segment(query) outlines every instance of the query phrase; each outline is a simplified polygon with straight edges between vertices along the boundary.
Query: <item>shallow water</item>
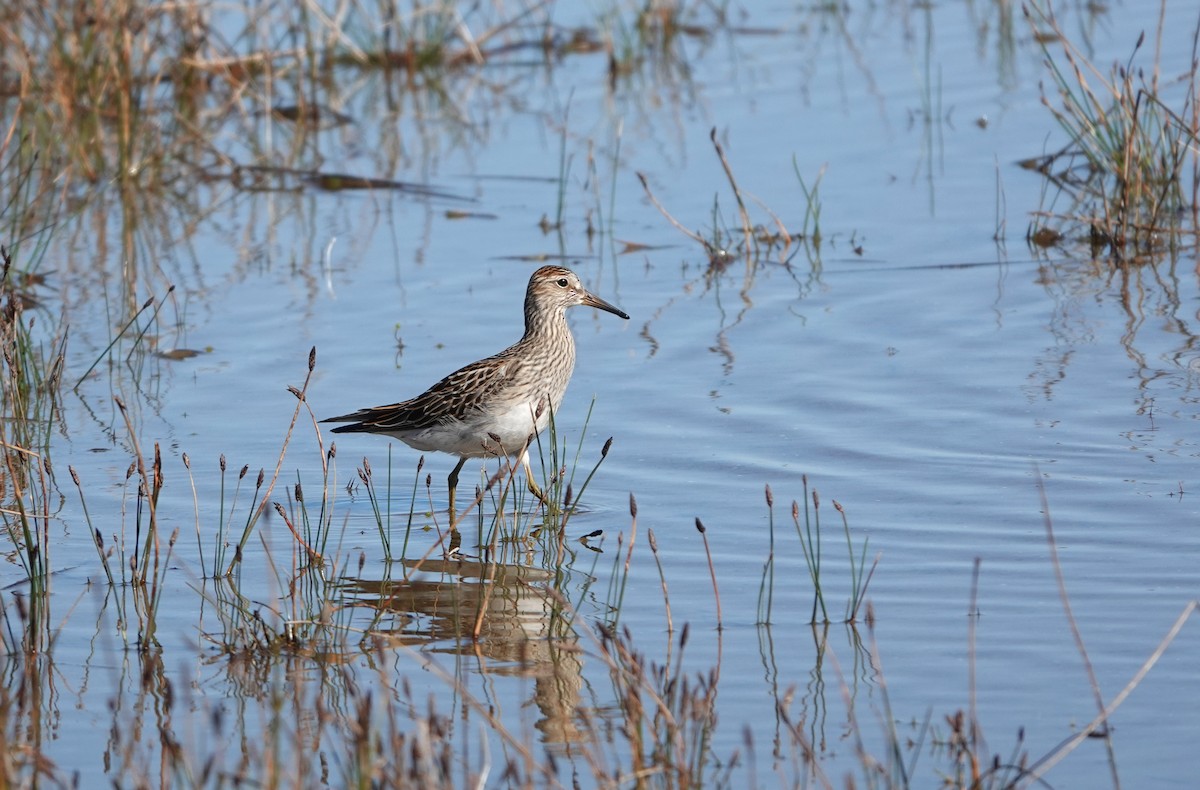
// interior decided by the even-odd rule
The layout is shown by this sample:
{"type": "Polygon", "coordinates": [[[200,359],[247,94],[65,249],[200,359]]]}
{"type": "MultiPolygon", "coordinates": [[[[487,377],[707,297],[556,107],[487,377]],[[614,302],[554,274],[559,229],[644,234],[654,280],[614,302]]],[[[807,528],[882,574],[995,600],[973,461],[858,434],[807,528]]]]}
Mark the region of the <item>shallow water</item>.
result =
{"type": "MultiPolygon", "coordinates": [[[[53,444],[56,467],[75,466],[85,482],[92,520],[107,533],[129,523],[128,438],[112,394],[128,403],[143,451],[161,442],[167,465],[159,516],[181,531],[159,621],[162,674],[186,691],[193,740],[207,737],[199,716],[217,707],[252,728],[261,689],[295,681],[296,695],[339,688],[319,662],[242,667],[200,636],[220,629],[195,544],[196,510],[182,454],[193,466],[206,552],[221,509],[217,458],[272,471],[313,345],[318,359],[307,401],[318,418],[415,395],[441,375],[518,339],[525,280],[543,256],[562,257],[596,293],[630,313],[631,322],[580,308],[572,313],[580,362],[557,425],[588,459],[615,440],[569,528],[571,538],[603,529],[601,556],[580,549],[567,590],[589,625],[606,618],[605,589],[636,496],[638,532],[621,621],[655,661],[668,653],[663,594],[644,531],[654,530],[675,625],[691,624],[685,664],[697,672],[720,662],[714,754],[722,760],[754,737],[760,783],[791,764],[771,755],[777,700],[790,687],[829,780],[860,774],[841,687],[855,694],[859,727],[876,755],[889,725],[914,740],[926,715],[944,737],[944,717],[969,704],[973,669],[979,717],[992,752],[1009,755],[1020,729],[1034,761],[1095,717],[1098,708],[1059,597],[1045,526],[1050,521],[1069,600],[1104,700],[1121,691],[1197,591],[1196,358],[1197,261],[1191,251],[1134,267],[1087,260],[1083,248],[1035,250],[1023,238],[1044,184],[1013,163],[1063,143],[1038,94],[1042,57],[1017,9],[991,5],[853,8],[844,14],[777,7],[749,14],[744,30],[678,40],[665,62],[646,64],[609,91],[603,55],[509,63],[454,77],[444,105],[381,116],[377,83],[347,98],[354,124],[321,134],[323,170],[428,183],[460,200],[377,191],[252,193],[205,187],[210,213],[143,255],[160,259],[132,302],[176,287],[158,329],[160,346],[206,350],[183,362],[146,357],[137,370],[102,368],[64,401],[66,428],[53,444]],[[715,199],[724,223],[736,226],[734,199],[708,136],[714,127],[740,185],[794,229],[803,223],[805,200],[796,172],[819,187],[823,241],[789,260],[717,266],[647,200],[637,172],[679,223],[709,237],[715,199]],[[831,615],[841,620],[849,579],[837,502],[844,507],[854,542],[879,562],[869,584],[874,629],[829,628],[830,656],[820,663],[810,618],[812,589],[789,510],[805,493],[819,490],[831,615]],[[764,486],[773,490],[777,554],[772,627],[755,625],[769,523],[764,486]],[[719,585],[722,630],[695,518],[705,523],[719,585]],[[542,232],[538,219],[555,217],[562,199],[562,232],[542,232]],[[975,613],[971,611],[972,566],[981,562],[975,613]]],[[[468,650],[453,612],[416,604],[376,625],[407,636],[381,667],[366,652],[345,657],[360,683],[380,672],[454,705],[457,696],[428,664],[441,666],[517,732],[530,723],[561,753],[574,709],[609,710],[606,672],[587,633],[569,632],[580,656],[514,656],[500,635],[468,650]]],[[[53,656],[60,689],[42,749],[97,786],[116,724],[147,714],[143,672],[123,645],[74,491],[61,480],[63,537],[54,546],[54,613],[63,619],[53,656]]],[[[1195,666],[1199,631],[1191,621],[1113,718],[1112,741],[1087,740],[1046,776],[1056,788],[1114,785],[1110,761],[1125,786],[1179,784],[1196,774],[1188,734],[1200,731],[1195,666]]],[[[112,274],[122,254],[83,222],[52,240],[70,332],[69,367],[79,377],[107,344],[124,295],[112,274]]],[[[390,459],[380,437],[338,436],[336,523],[349,525],[338,547],[357,579],[380,580],[379,538],[363,493],[340,493],[364,455],[382,480],[390,459]]],[[[1128,4],[1070,20],[1100,63],[1127,58],[1146,15],[1128,4]]],[[[516,585],[496,602],[496,627],[554,634],[545,599],[516,585]]],[[[319,451],[306,414],[289,447],[281,484],[320,488],[319,451]]],[[[1195,12],[1172,8],[1163,64],[1185,66],[1195,12]]],[[[418,452],[393,446],[393,512],[406,514],[418,452]]],[[[277,585],[260,543],[250,543],[245,583],[266,600],[277,585]]],[[[261,525],[275,562],[291,563],[292,539],[277,517],[261,525]]],[[[439,507],[453,458],[426,458],[439,507]]],[[[925,785],[946,767],[923,751],[913,784],[925,785]]],[[[379,591],[363,581],[346,594],[368,600],[379,591]]]]}

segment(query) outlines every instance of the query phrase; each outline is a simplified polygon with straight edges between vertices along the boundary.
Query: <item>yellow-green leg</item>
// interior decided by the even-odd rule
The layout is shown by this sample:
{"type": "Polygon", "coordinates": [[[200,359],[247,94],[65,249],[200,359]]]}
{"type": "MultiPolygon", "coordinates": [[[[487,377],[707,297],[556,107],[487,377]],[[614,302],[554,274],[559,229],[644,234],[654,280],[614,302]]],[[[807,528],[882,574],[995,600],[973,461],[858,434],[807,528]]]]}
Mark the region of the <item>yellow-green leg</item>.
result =
{"type": "Polygon", "coordinates": [[[455,493],[459,478],[459,473],[466,461],[466,457],[461,457],[447,478],[449,493],[449,513],[452,521],[456,518],[455,501],[455,493]]]}
{"type": "Polygon", "coordinates": [[[528,490],[544,505],[550,505],[549,501],[546,496],[536,482],[531,468],[528,450],[522,456],[521,462],[525,472],[528,490]]]}

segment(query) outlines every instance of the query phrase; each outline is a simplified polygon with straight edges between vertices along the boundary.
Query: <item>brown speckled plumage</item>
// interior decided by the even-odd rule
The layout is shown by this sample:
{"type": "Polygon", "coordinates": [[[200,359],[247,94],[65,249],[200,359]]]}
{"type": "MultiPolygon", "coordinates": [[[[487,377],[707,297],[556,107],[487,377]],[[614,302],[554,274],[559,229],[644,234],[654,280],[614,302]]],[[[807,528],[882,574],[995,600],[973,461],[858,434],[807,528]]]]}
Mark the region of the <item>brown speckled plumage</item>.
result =
{"type": "Polygon", "coordinates": [[[365,432],[390,435],[421,451],[440,451],[459,456],[460,460],[448,478],[452,514],[458,474],[467,458],[521,454],[531,491],[541,496],[530,473],[526,448],[529,438],[546,427],[552,409],[558,411],[576,362],[574,340],[565,316],[569,306],[590,305],[628,319],[626,313],[588,292],[571,270],[556,266],[541,267],[531,275],[525,298],[525,333],[517,343],[495,355],[460,368],[414,398],[389,405],[367,408],[323,421],[350,423],[333,429],[334,433],[365,432]]]}

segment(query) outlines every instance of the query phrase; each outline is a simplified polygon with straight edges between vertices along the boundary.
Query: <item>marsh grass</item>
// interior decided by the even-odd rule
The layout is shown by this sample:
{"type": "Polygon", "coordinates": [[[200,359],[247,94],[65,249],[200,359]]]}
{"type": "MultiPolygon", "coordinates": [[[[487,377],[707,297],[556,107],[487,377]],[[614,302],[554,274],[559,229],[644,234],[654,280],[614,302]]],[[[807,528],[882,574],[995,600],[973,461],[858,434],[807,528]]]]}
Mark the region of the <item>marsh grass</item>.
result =
{"type": "Polygon", "coordinates": [[[41,165],[25,146],[12,143],[14,131],[11,127],[0,142],[0,261],[0,410],[6,418],[0,421],[0,520],[35,596],[44,594],[50,571],[50,533],[52,516],[62,499],[55,489],[49,446],[60,407],[60,391],[65,364],[66,332],[39,300],[38,292],[47,279],[39,270],[49,243],[48,227],[57,219],[57,204],[47,198],[47,185],[37,177],[41,165]]]}
{"type": "Polygon", "coordinates": [[[32,585],[31,594],[37,596],[45,593],[50,573],[51,523],[62,499],[56,490],[49,452],[49,445],[63,367],[64,339],[57,339],[49,349],[38,343],[34,329],[35,317],[26,311],[30,303],[10,251],[0,245],[0,361],[0,407],[7,419],[0,421],[0,452],[3,456],[3,465],[0,469],[0,497],[4,502],[0,515],[8,541],[15,549],[25,576],[32,585]]]}
{"type": "Polygon", "coordinates": [[[719,662],[707,671],[692,674],[685,671],[684,653],[692,632],[685,624],[679,632],[677,641],[662,664],[650,660],[636,648],[632,633],[607,630],[601,632],[601,656],[608,668],[619,713],[619,723],[628,753],[627,761],[597,772],[597,778],[603,785],[616,785],[626,776],[639,777],[639,784],[684,788],[703,786],[712,771],[711,743],[716,724],[715,705],[719,683],[719,662]]]}
{"type": "MultiPolygon", "coordinates": [[[[230,499],[226,503],[226,458],[220,458],[221,484],[216,542],[208,562],[204,562],[204,543],[197,532],[198,549],[212,585],[196,585],[205,601],[218,613],[220,627],[210,638],[236,651],[261,650],[272,656],[280,649],[342,651],[359,635],[371,633],[374,626],[354,625],[353,608],[343,601],[343,581],[355,560],[343,550],[348,513],[339,532],[332,519],[337,505],[336,445],[325,448],[317,421],[309,408],[305,393],[316,363],[315,349],[309,356],[305,385],[290,388],[298,403],[283,438],[274,476],[260,469],[248,499],[242,489],[249,477],[249,466],[242,467],[230,499]],[[309,492],[300,478],[284,489],[274,487],[302,412],[308,413],[320,456],[321,482],[309,492]],[[276,592],[272,599],[241,592],[262,582],[259,569],[246,578],[243,571],[256,533],[260,535],[254,563],[266,562],[276,592]],[[281,561],[267,536],[259,533],[269,507],[290,535],[290,561],[281,561]],[[272,496],[272,490],[284,490],[286,502],[272,496]]],[[[501,458],[465,508],[443,522],[434,506],[431,475],[424,474],[424,492],[420,485],[425,458],[419,461],[407,506],[402,497],[392,498],[392,464],[389,457],[387,480],[379,481],[366,458],[346,487],[368,505],[378,538],[378,551],[371,554],[387,569],[380,589],[417,582],[423,575],[464,563],[481,568],[477,577],[486,582],[476,617],[488,611],[498,574],[525,573],[540,565],[563,593],[576,552],[567,546],[566,519],[580,507],[580,496],[610,450],[609,440],[576,495],[572,485],[583,450],[582,439],[570,461],[565,437],[554,428],[544,449],[547,502],[538,502],[526,494],[519,470],[501,458]],[[402,541],[397,542],[392,529],[404,523],[402,541]],[[392,513],[399,502],[405,523],[392,513]],[[429,534],[430,540],[417,540],[420,533],[429,534]],[[418,503],[423,495],[429,507],[418,503]]],[[[365,552],[357,557],[359,577],[368,559],[365,552]]],[[[210,521],[197,510],[196,523],[210,521]]],[[[156,473],[148,479],[162,484],[156,473]]]]}
{"type": "MultiPolygon", "coordinates": [[[[428,474],[419,508],[423,461],[418,463],[399,552],[394,537],[392,463],[382,486],[366,461],[358,472],[379,544],[351,555],[333,517],[339,510],[336,450],[316,440],[314,485],[283,474],[291,438],[309,409],[306,392],[316,359],[313,353],[272,473],[246,464],[233,473],[222,455],[215,472],[182,456],[187,483],[157,443],[142,442],[134,404],[116,401],[129,458],[116,513],[105,513],[75,469],[69,468],[96,559],[97,645],[110,636],[109,606],[117,611],[118,646],[103,761],[114,786],[309,787],[575,786],[591,780],[606,787],[758,786],[756,750],[796,784],[830,787],[820,712],[786,688],[776,689],[777,741],[766,746],[746,733],[739,748],[716,753],[725,618],[707,528],[695,518],[711,577],[715,629],[675,624],[667,592],[669,572],[653,530],[645,529],[662,590],[667,638],[660,644],[622,622],[638,561],[638,501],[630,494],[630,521],[607,558],[596,549],[589,569],[576,566],[588,551],[568,544],[567,527],[612,444],[609,439],[590,468],[582,438],[573,454],[555,428],[539,454],[551,502],[544,510],[530,502],[511,467],[489,473],[462,519],[438,520],[428,474]],[[181,660],[190,668],[176,675],[160,634],[166,587],[183,584],[195,592],[197,624],[186,610],[172,625],[197,631],[203,648],[181,660]],[[505,717],[488,684],[502,673],[527,674],[541,718],[505,717]],[[175,556],[181,513],[167,511],[163,492],[185,487],[191,493],[198,565],[175,556]],[[582,660],[599,662],[609,687],[582,673],[582,660]],[[546,630],[514,640],[530,622],[546,630]]],[[[16,104],[0,154],[16,178],[2,217],[15,246],[5,250],[0,335],[5,540],[26,578],[0,604],[0,786],[70,786],[76,780],[53,763],[63,673],[55,664],[58,619],[50,617],[53,531],[63,504],[47,450],[57,419],[66,331],[36,303],[41,246],[66,201],[114,187],[121,200],[122,239],[131,260],[147,261],[136,235],[203,178],[223,178],[236,189],[262,188],[248,173],[311,174],[313,131],[330,118],[342,123],[341,90],[329,69],[400,71],[442,93],[449,70],[470,69],[515,49],[560,54],[587,50],[600,36],[560,34],[535,4],[504,15],[496,4],[471,6],[467,20],[453,4],[416,3],[410,16],[376,27],[351,16],[328,19],[306,4],[267,4],[232,40],[256,42],[251,52],[226,48],[202,5],[63,4],[52,14],[31,3],[0,8],[0,49],[17,62],[16,104]],[[236,161],[213,143],[227,126],[260,132],[236,161]],[[300,46],[288,51],[256,47],[272,27],[300,46]],[[35,317],[52,330],[32,332],[35,317]]],[[[1196,610],[1193,602],[1126,688],[1102,707],[1088,727],[1036,762],[1023,757],[1021,736],[1006,761],[988,754],[973,713],[946,717],[947,785],[994,788],[1033,783],[1110,716],[1196,610]]],[[[711,137],[737,210],[731,219],[715,199],[712,227],[696,236],[717,268],[735,257],[787,256],[796,238],[740,188],[724,147],[711,137]]],[[[149,357],[145,351],[171,293],[146,301],[147,278],[133,265],[112,325],[119,329],[93,367],[117,370],[149,357]]],[[[712,4],[640,5],[621,58],[611,58],[614,79],[638,67],[638,46],[677,64],[683,39],[700,36],[685,14],[712,4]]],[[[866,726],[849,717],[864,786],[901,787],[913,783],[916,754],[904,740],[890,711],[881,719],[882,746],[873,751],[866,726]]],[[[796,502],[791,511],[814,589],[811,620],[828,623],[819,500],[805,482],[803,526],[796,502]]],[[[858,620],[871,574],[838,504],[849,554],[847,622],[858,620]]],[[[835,683],[853,715],[859,675],[883,678],[878,644],[865,648],[850,625],[855,670],[835,683]]],[[[772,494],[767,490],[771,547],[759,605],[764,632],[772,618],[777,550],[772,494]]],[[[803,236],[819,247],[819,177],[804,192],[803,236]]],[[[809,688],[822,690],[832,650],[814,627],[817,654],[809,688]]]]}
{"type": "Polygon", "coordinates": [[[174,286],[170,286],[162,300],[152,297],[148,298],[134,314],[127,320],[93,362],[76,381],[74,387],[76,391],[102,363],[108,360],[110,365],[122,363],[132,368],[135,357],[145,356],[146,340],[148,334],[156,324],[161,310],[174,291],[174,286]],[[121,360],[114,360],[114,352],[127,336],[132,339],[121,360]],[[148,318],[146,324],[138,324],[144,315],[148,318]]]}
{"type": "Polygon", "coordinates": [[[629,497],[629,508],[631,523],[627,539],[623,532],[617,536],[617,545],[611,560],[612,567],[608,577],[609,582],[605,597],[606,627],[612,632],[618,627],[628,585],[637,533],[637,520],[638,508],[635,496],[631,493],[629,497]]]}
{"type": "MultiPolygon", "coordinates": [[[[370,506],[379,533],[381,545],[385,559],[390,560],[392,556],[390,521],[390,510],[386,504],[391,502],[390,492],[391,486],[391,449],[389,446],[388,483],[383,504],[382,505],[374,483],[374,476],[369,459],[364,457],[362,465],[358,468],[357,473],[370,506]]],[[[415,512],[420,471],[424,463],[424,455],[418,463],[410,501],[408,526],[405,531],[403,546],[406,549],[410,535],[413,515],[415,512]]],[[[405,557],[403,547],[400,556],[405,557]]]]}
{"type": "Polygon", "coordinates": [[[815,266],[819,259],[820,238],[819,222],[820,214],[819,185],[823,171],[815,178],[811,189],[799,174],[798,167],[793,160],[805,200],[801,231],[790,231],[784,221],[760,200],[741,188],[715,126],[710,132],[710,140],[736,207],[736,215],[730,219],[722,209],[719,193],[715,194],[707,231],[692,230],[674,217],[655,196],[644,173],[637,174],[647,198],[671,225],[702,247],[714,272],[722,271],[730,262],[741,258],[752,273],[757,264],[769,260],[787,264],[803,249],[815,266]],[[765,217],[757,222],[751,214],[751,203],[765,217]]]}
{"type": "Polygon", "coordinates": [[[579,509],[580,503],[588,487],[611,450],[614,437],[609,437],[602,446],[596,459],[577,490],[575,486],[576,478],[581,469],[587,429],[591,422],[595,403],[594,398],[588,408],[573,455],[568,449],[567,436],[559,431],[553,409],[551,409],[546,433],[548,441],[543,445],[540,433],[531,441],[531,451],[536,450],[542,473],[541,488],[547,499],[543,513],[545,520],[544,527],[563,535],[570,519],[579,509]]]}
{"type": "Polygon", "coordinates": [[[1062,30],[1050,6],[1035,3],[1025,6],[1026,18],[1043,50],[1056,100],[1044,94],[1042,100],[1071,142],[1058,152],[1027,160],[1024,165],[1042,173],[1069,198],[1070,207],[1065,211],[1043,210],[1028,231],[1029,241],[1044,245],[1064,236],[1083,236],[1096,253],[1104,252],[1118,259],[1135,258],[1182,244],[1194,244],[1198,226],[1196,215],[1200,185],[1200,108],[1196,103],[1200,22],[1191,33],[1192,55],[1189,67],[1181,74],[1163,76],[1160,60],[1164,33],[1165,3],[1161,7],[1152,61],[1147,67],[1137,64],[1147,37],[1142,30],[1127,61],[1106,68],[1093,62],[1062,30]]]}
{"type": "Polygon", "coordinates": [[[6,560],[19,568],[23,578],[16,607],[19,622],[15,630],[5,607],[3,644],[9,649],[43,652],[52,648],[54,633],[51,614],[52,549],[57,535],[57,517],[63,498],[57,486],[49,449],[59,409],[66,341],[66,330],[57,330],[35,294],[46,279],[35,272],[46,250],[48,236],[43,225],[52,215],[31,210],[40,188],[32,174],[36,163],[4,144],[0,146],[0,178],[4,191],[0,196],[0,222],[8,236],[7,243],[0,243],[0,415],[0,516],[6,560]],[[53,327],[49,333],[36,326],[39,320],[53,327]]]}
{"type": "MultiPolygon", "coordinates": [[[[804,493],[799,501],[792,500],[791,514],[813,591],[809,624],[831,623],[826,600],[828,581],[827,567],[824,563],[820,509],[820,498],[816,490],[809,491],[807,476],[803,475],[802,482],[804,493]],[[804,502],[802,519],[800,502],[804,502]]],[[[857,547],[845,511],[836,500],[833,504],[841,517],[848,555],[845,571],[848,575],[848,597],[843,616],[843,623],[856,623],[867,600],[866,593],[879,560],[878,555],[867,568],[867,554],[869,539],[864,537],[857,547]]],[[[771,624],[774,604],[777,554],[774,513],[774,497],[769,485],[764,489],[768,511],[768,547],[759,589],[758,602],[758,617],[761,624],[771,624]]]]}
{"type": "MultiPolygon", "coordinates": [[[[110,778],[119,783],[183,787],[308,786],[315,780],[380,787],[427,787],[479,783],[509,787],[568,786],[561,749],[568,747],[575,773],[583,766],[598,786],[723,787],[754,783],[760,745],[748,731],[733,750],[717,753],[723,627],[711,554],[717,629],[673,624],[657,539],[646,531],[661,581],[667,636],[661,646],[619,621],[631,575],[636,571],[637,502],[631,495],[629,529],[617,535],[609,590],[599,617],[585,616],[569,601],[576,555],[560,556],[561,543],[533,544],[548,563],[541,572],[529,560],[531,543],[496,539],[502,527],[494,526],[478,555],[430,539],[426,555],[382,565],[384,578],[371,580],[366,558],[345,556],[333,535],[317,562],[299,524],[315,498],[301,493],[287,503],[291,541],[243,554],[233,573],[193,582],[201,610],[200,634],[239,707],[231,711],[219,700],[192,697],[199,685],[174,678],[154,640],[159,574],[137,585],[132,575],[104,598],[127,588],[139,632],[133,666],[122,672],[120,701],[111,706],[110,778]],[[459,661],[443,667],[438,655],[484,656],[502,672],[529,672],[535,683],[544,754],[531,730],[518,729],[478,692],[459,661]],[[586,704],[577,694],[582,659],[598,662],[608,680],[586,704]],[[544,629],[531,639],[515,625],[537,600],[544,629]],[[422,667],[438,690],[413,691],[409,662],[422,667]],[[413,618],[432,618],[445,626],[413,628],[413,618]],[[707,660],[689,659],[698,634],[707,660]]],[[[771,749],[777,770],[809,786],[835,787],[825,772],[824,684],[831,682],[849,710],[847,736],[868,786],[902,788],[918,784],[918,761],[928,752],[951,787],[1000,788],[1027,786],[1107,721],[1195,612],[1192,603],[1136,675],[1084,731],[1036,760],[1029,757],[1021,732],[1003,757],[989,751],[974,709],[949,713],[936,728],[928,717],[910,733],[899,726],[900,712],[891,710],[880,648],[872,631],[865,646],[851,621],[846,626],[856,668],[844,675],[819,625],[813,631],[819,659],[803,699],[788,687],[773,686],[777,725],[771,749]],[[858,717],[859,678],[870,678],[873,717],[858,717]],[[833,667],[836,678],[822,679],[823,667],[833,667]]],[[[0,686],[0,722],[10,744],[35,735],[36,696],[20,691],[54,673],[50,634],[20,598],[0,616],[8,672],[23,679],[0,686]]],[[[3,769],[11,784],[35,775],[58,780],[54,763],[10,758],[3,769]]],[[[847,611],[865,605],[865,548],[847,544],[862,589],[847,611]]],[[[797,532],[814,555],[820,554],[819,498],[812,496],[812,532],[797,532]]],[[[130,486],[171,485],[169,477],[148,484],[131,464],[130,486]]],[[[120,549],[143,565],[144,548],[120,549]]],[[[262,506],[257,496],[241,506],[252,511],[262,506]]],[[[768,638],[763,661],[775,665],[768,638]]]]}
{"type": "Polygon", "coordinates": [[[764,488],[768,512],[768,549],[758,596],[758,623],[770,623],[772,619],[775,587],[775,559],[776,553],[774,512],[773,507],[773,495],[769,485],[764,488]]]}
{"type": "MultiPolygon", "coordinates": [[[[106,535],[93,521],[80,475],[73,467],[69,467],[70,476],[78,494],[84,520],[117,611],[117,630],[122,639],[143,651],[157,648],[157,617],[163,595],[169,584],[167,576],[180,530],[175,527],[166,538],[162,535],[158,513],[158,499],[165,482],[161,450],[156,442],[152,461],[148,461],[142,454],[131,424],[127,422],[134,456],[125,473],[125,491],[119,528],[106,535]],[[132,504],[128,491],[133,487],[132,504]]],[[[118,397],[118,409],[128,418],[127,409],[118,397]]]]}
{"type": "Polygon", "coordinates": [[[615,5],[601,17],[599,34],[603,41],[602,45],[608,56],[608,72],[610,86],[616,86],[622,81],[631,80],[648,67],[659,73],[678,71],[686,64],[685,44],[689,39],[702,40],[724,24],[722,9],[714,4],[656,3],[632,4],[634,14],[622,14],[615,5]],[[700,11],[712,15],[704,18],[697,17],[700,11]]]}
{"type": "MultiPolygon", "coordinates": [[[[531,54],[547,63],[612,47],[614,37],[640,64],[619,69],[625,73],[640,69],[643,57],[653,63],[683,59],[674,45],[680,34],[700,36],[726,25],[723,13],[707,4],[617,5],[597,13],[592,24],[566,30],[556,22],[556,3],[463,5],[442,0],[422,0],[400,7],[343,4],[327,9],[303,3],[142,5],[128,0],[99,7],[78,0],[53,3],[13,2],[0,9],[0,50],[5,52],[4,88],[11,128],[0,154],[12,139],[38,163],[31,185],[44,192],[57,182],[58,194],[79,195],[89,185],[112,184],[142,207],[142,222],[158,214],[153,205],[182,197],[190,180],[219,178],[241,189],[269,188],[274,176],[300,176],[319,186],[322,180],[313,133],[356,121],[344,109],[366,77],[383,77],[392,96],[406,91],[428,93],[427,111],[442,105],[461,118],[450,82],[457,72],[474,72],[498,62],[524,62],[531,54]],[[232,131],[241,151],[234,155],[222,143],[232,131]]],[[[347,182],[332,188],[374,188],[382,185],[347,174],[347,182]]]]}
{"type": "MultiPolygon", "coordinates": [[[[484,129],[465,120],[477,115],[474,103],[492,101],[473,89],[483,69],[499,64],[519,67],[595,51],[613,24],[635,32],[641,48],[671,46],[670,39],[654,32],[670,21],[657,12],[653,25],[633,21],[649,9],[614,5],[615,18],[599,13],[593,25],[569,30],[556,23],[556,3],[467,5],[424,0],[399,7],[339,3],[330,8],[304,3],[146,5],[126,0],[101,6],[74,0],[46,4],[19,0],[0,7],[0,206],[1,244],[21,261],[24,276],[35,277],[49,229],[64,228],[77,237],[77,247],[98,253],[64,263],[64,296],[81,287],[99,260],[121,262],[111,274],[117,286],[101,294],[113,335],[94,366],[72,377],[75,384],[101,372],[113,378],[116,392],[127,375],[138,385],[150,375],[138,366],[154,356],[144,352],[176,353],[157,329],[161,310],[181,297],[171,291],[188,273],[171,270],[171,258],[191,252],[183,241],[231,194],[241,191],[394,190],[429,198],[458,197],[428,185],[397,181],[395,174],[410,167],[406,144],[384,122],[376,173],[326,173],[321,131],[357,123],[356,106],[387,107],[392,116],[415,115],[430,129],[452,129],[447,138],[474,140],[484,129]],[[90,208],[101,221],[77,222],[90,208]]],[[[705,14],[709,25],[723,24],[702,5],[689,12],[705,14]]],[[[186,332],[186,317],[176,316],[175,336],[186,332]]],[[[65,339],[65,320],[47,333],[65,339]]],[[[9,436],[15,445],[36,450],[39,445],[9,436]]]]}

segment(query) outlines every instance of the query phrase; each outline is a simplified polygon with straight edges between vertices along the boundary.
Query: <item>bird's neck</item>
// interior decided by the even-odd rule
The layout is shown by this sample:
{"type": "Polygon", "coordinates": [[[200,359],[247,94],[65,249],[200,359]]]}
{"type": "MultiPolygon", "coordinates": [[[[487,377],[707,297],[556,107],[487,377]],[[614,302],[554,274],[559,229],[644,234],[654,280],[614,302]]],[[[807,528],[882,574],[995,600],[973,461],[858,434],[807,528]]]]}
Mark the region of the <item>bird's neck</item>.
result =
{"type": "Polygon", "coordinates": [[[556,310],[548,312],[532,309],[532,306],[527,306],[524,339],[549,336],[570,335],[569,329],[567,324],[564,310],[556,310]]]}

